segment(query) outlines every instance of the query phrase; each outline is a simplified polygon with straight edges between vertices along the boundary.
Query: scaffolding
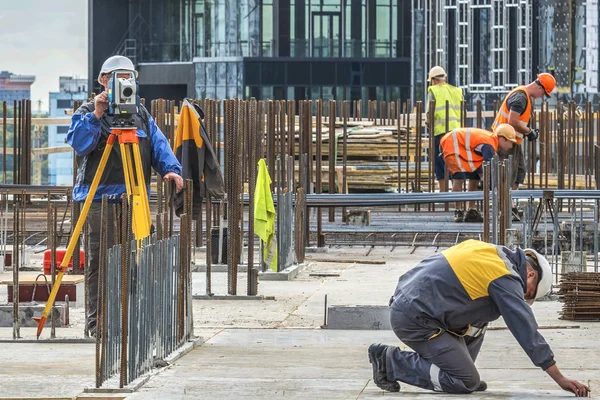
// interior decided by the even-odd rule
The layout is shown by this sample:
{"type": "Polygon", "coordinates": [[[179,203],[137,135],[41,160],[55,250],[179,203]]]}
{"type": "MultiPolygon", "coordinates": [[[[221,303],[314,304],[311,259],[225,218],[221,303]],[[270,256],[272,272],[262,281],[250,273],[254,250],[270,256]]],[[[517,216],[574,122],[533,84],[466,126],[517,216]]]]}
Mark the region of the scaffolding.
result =
{"type": "Polygon", "coordinates": [[[598,64],[598,58],[600,50],[598,45],[599,31],[599,23],[598,19],[600,16],[598,12],[598,0],[587,0],[586,5],[586,33],[587,37],[585,41],[585,62],[588,72],[585,76],[585,85],[588,91],[595,93],[598,93],[598,77],[599,73],[598,64]]]}
{"type": "MultiPolygon", "coordinates": [[[[497,98],[517,86],[530,83],[538,72],[553,72],[557,80],[558,92],[575,99],[577,95],[598,94],[599,87],[599,0],[575,0],[565,3],[560,0],[538,0],[534,12],[532,0],[414,0],[413,5],[413,25],[421,22],[414,16],[425,16],[424,30],[413,30],[413,50],[423,50],[422,57],[416,58],[421,65],[424,61],[430,64],[416,66],[415,70],[427,71],[434,65],[441,65],[447,70],[450,82],[475,97],[484,98],[488,95],[497,98]]],[[[425,78],[413,77],[416,85],[426,85],[425,78]]]]}

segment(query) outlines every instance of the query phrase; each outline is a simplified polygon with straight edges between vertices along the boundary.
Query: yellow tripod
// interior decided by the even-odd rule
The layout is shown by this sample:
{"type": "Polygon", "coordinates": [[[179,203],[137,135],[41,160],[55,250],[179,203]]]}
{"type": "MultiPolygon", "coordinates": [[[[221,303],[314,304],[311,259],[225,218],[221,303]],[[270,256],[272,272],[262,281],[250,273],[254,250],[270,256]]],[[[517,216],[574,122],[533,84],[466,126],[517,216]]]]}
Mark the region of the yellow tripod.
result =
{"type": "Polygon", "coordinates": [[[79,218],[74,229],[63,259],[58,270],[58,274],[42,315],[40,318],[33,318],[38,322],[37,337],[39,339],[45,323],[55,301],[62,279],[70,261],[87,216],[115,141],[118,140],[121,152],[125,184],[128,197],[132,202],[132,228],[136,241],[140,244],[141,240],[150,235],[152,221],[150,211],[139,146],[139,142],[135,128],[112,129],[102,156],[98,169],[95,174],[79,218]]]}

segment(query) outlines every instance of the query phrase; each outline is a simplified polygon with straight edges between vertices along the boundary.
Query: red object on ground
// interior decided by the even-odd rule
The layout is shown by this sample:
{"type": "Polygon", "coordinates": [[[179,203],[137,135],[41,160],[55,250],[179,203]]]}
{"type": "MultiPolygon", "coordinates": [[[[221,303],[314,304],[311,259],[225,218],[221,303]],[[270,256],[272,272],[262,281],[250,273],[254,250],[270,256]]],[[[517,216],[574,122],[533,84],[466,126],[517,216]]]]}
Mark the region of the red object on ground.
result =
{"type": "MultiPolygon", "coordinates": [[[[51,250],[47,250],[44,252],[43,263],[43,269],[45,275],[51,275],[51,250]]],[[[56,265],[57,271],[63,259],[67,249],[56,249],[56,265]]],[[[84,257],[84,251],[80,249],[80,271],[83,271],[85,258],[84,257]]],[[[73,265],[73,260],[72,257],[68,265],[71,269],[73,265]]]]}

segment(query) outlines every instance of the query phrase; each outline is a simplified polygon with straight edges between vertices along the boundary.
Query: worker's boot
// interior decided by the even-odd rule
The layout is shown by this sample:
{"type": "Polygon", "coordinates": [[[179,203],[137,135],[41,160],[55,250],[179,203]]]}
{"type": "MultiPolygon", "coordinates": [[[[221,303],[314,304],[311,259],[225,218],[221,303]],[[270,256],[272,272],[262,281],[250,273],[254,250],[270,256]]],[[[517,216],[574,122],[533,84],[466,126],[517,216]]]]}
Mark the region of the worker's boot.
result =
{"type": "Polygon", "coordinates": [[[481,214],[477,209],[471,208],[465,214],[464,218],[464,222],[483,222],[483,218],[481,214]]]}
{"type": "Polygon", "coordinates": [[[482,392],[487,390],[487,383],[485,381],[481,380],[478,387],[475,391],[482,392]]]}
{"type": "Polygon", "coordinates": [[[373,379],[375,383],[380,389],[391,392],[399,392],[400,386],[398,382],[387,380],[386,363],[386,356],[387,346],[380,344],[372,344],[368,350],[369,360],[373,368],[373,379]]]}
{"type": "Polygon", "coordinates": [[[454,213],[454,222],[464,222],[465,212],[464,210],[455,210],[454,213]]]}

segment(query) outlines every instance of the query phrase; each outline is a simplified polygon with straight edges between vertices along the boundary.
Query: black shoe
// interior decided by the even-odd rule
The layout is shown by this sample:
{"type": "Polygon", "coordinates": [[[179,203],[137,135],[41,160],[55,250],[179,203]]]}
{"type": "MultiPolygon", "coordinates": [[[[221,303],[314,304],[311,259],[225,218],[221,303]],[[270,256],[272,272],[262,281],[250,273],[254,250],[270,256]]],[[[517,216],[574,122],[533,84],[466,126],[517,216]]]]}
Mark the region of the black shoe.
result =
{"type": "Polygon", "coordinates": [[[464,210],[455,210],[454,213],[454,222],[464,222],[465,212],[464,210]]]}
{"type": "Polygon", "coordinates": [[[465,214],[464,218],[464,222],[483,222],[483,217],[480,212],[476,209],[473,208],[468,210],[465,214]]]}
{"type": "Polygon", "coordinates": [[[386,370],[386,357],[385,357],[387,346],[380,344],[372,344],[368,350],[369,360],[373,367],[373,379],[375,383],[380,389],[391,392],[399,392],[400,386],[398,382],[388,380],[386,370]]]}
{"type": "Polygon", "coordinates": [[[478,388],[474,391],[482,392],[487,390],[487,384],[484,380],[480,381],[478,388]]]}

